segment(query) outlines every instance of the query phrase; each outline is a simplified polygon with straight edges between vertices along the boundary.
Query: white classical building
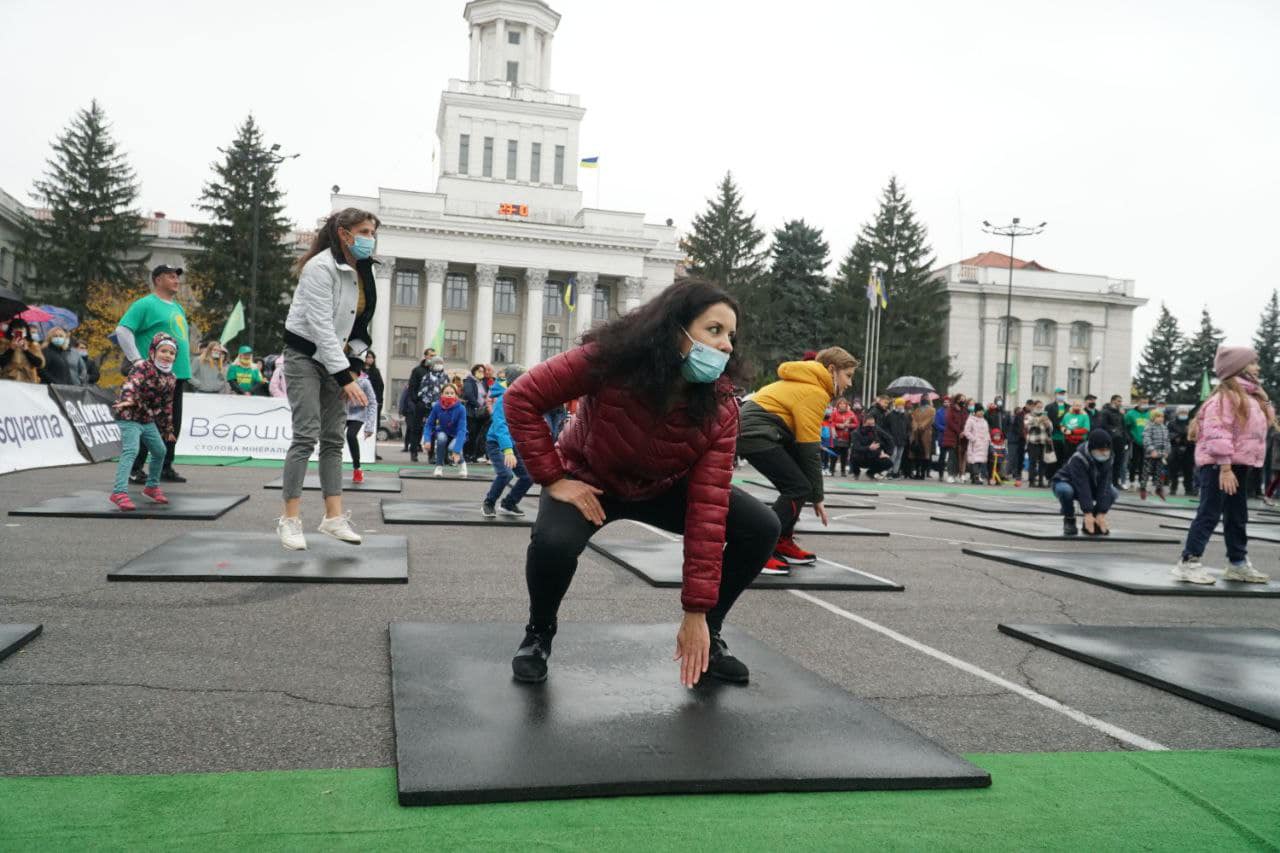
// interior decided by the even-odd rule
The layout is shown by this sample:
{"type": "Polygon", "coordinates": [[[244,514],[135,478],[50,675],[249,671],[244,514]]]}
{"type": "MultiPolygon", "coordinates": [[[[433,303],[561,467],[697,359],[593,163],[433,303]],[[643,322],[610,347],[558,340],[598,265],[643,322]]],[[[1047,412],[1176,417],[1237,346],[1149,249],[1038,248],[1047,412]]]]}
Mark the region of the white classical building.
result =
{"type": "Polygon", "coordinates": [[[468,79],[451,79],[441,97],[437,123],[440,155],[434,192],[380,188],[377,197],[333,194],[332,209],[354,206],[376,212],[382,223],[378,236],[379,296],[373,331],[374,346],[387,381],[387,408],[393,409],[408,375],[441,330],[442,352],[450,372],[478,363],[535,363],[564,350],[593,323],[625,313],[672,282],[681,255],[674,226],[647,224],[642,213],[585,208],[577,185],[580,124],[585,113],[576,96],[550,90],[552,44],[561,16],[539,0],[472,0],[464,9],[470,40],[468,79]],[[577,294],[575,311],[569,312],[563,294],[572,282],[577,294]]]}
{"type": "Polygon", "coordinates": [[[1057,272],[1032,261],[1013,260],[1012,307],[1006,313],[1010,256],[995,252],[988,252],[943,267],[934,273],[945,281],[951,306],[945,347],[960,378],[951,388],[986,402],[1000,396],[1005,387],[1005,346],[1008,333],[1008,363],[1015,365],[1010,400],[1050,399],[1056,387],[1064,388],[1073,399],[1093,394],[1104,400],[1115,393],[1129,398],[1132,379],[1131,351],[1133,311],[1148,301],[1135,295],[1134,281],[1106,276],[1057,272]]]}

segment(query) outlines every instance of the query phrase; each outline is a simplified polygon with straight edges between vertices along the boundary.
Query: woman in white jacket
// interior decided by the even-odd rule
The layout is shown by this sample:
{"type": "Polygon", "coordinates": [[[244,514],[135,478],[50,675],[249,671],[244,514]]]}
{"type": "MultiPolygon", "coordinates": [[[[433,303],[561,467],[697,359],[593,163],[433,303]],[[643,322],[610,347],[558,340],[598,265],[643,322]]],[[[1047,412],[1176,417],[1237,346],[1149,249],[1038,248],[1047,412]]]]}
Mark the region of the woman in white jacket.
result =
{"type": "Polygon", "coordinates": [[[352,545],[362,542],[342,507],[342,448],[346,437],[347,408],[368,406],[369,400],[355,380],[370,342],[369,327],[376,306],[376,289],[372,268],[378,218],[365,210],[349,208],[331,214],[295,268],[300,276],[285,324],[284,368],[287,394],[292,414],[292,442],[285,460],[283,483],[284,512],[278,522],[278,533],[284,549],[299,550],[307,548],[300,516],[301,492],[311,454],[319,441],[319,472],[326,511],[318,531],[352,545]]]}

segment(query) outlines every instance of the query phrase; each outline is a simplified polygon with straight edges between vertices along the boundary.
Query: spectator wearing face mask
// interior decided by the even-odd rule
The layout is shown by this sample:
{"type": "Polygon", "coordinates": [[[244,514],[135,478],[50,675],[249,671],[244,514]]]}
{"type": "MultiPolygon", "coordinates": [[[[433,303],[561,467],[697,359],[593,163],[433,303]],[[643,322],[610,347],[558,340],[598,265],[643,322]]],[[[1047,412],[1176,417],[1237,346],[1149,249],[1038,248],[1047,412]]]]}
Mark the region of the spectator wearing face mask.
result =
{"type": "Polygon", "coordinates": [[[1072,453],[1087,437],[1092,428],[1089,415],[1085,413],[1081,401],[1073,401],[1071,405],[1070,411],[1063,416],[1059,426],[1068,453],[1072,453]]]}
{"type": "Polygon", "coordinates": [[[77,357],[70,351],[70,336],[66,329],[55,325],[50,331],[43,349],[45,360],[44,368],[38,372],[40,377],[45,384],[78,385],[79,370],[77,357]]]}
{"type": "MultiPolygon", "coordinates": [[[[424,426],[422,430],[421,441],[430,443],[435,433],[425,428],[425,418],[440,399],[444,388],[451,384],[448,376],[444,369],[444,359],[438,356],[432,356],[428,363],[428,369],[418,385],[418,402],[421,409],[424,413],[424,426]]],[[[430,458],[437,456],[434,445],[429,445],[428,450],[430,458]]],[[[417,461],[417,453],[411,447],[411,461],[417,461]]]]}
{"type": "Polygon", "coordinates": [[[1152,413],[1152,418],[1146,429],[1144,436],[1144,463],[1140,479],[1140,499],[1146,500],[1148,492],[1148,481],[1154,481],[1156,494],[1161,500],[1165,499],[1164,486],[1167,476],[1167,461],[1171,452],[1171,443],[1169,430],[1165,423],[1164,410],[1158,409],[1152,413]]]}
{"type": "Polygon", "coordinates": [[[976,412],[966,419],[963,435],[967,443],[965,452],[971,483],[984,485],[988,483],[987,468],[990,446],[990,428],[986,419],[981,412],[976,412]]]}
{"type": "Polygon", "coordinates": [[[1194,495],[1196,491],[1194,481],[1194,468],[1195,444],[1190,435],[1190,409],[1184,405],[1176,408],[1175,415],[1168,425],[1170,446],[1169,467],[1170,495],[1176,495],[1180,481],[1185,495],[1194,495]]]}
{"type": "Polygon", "coordinates": [[[1054,449],[1055,461],[1049,464],[1049,473],[1051,478],[1067,460],[1067,447],[1065,437],[1061,428],[1061,423],[1063,419],[1070,411],[1065,389],[1060,387],[1055,389],[1055,400],[1046,407],[1046,414],[1052,425],[1051,441],[1054,449]]]}
{"type": "Polygon", "coordinates": [[[1131,482],[1138,480],[1145,455],[1143,446],[1145,430],[1150,420],[1150,412],[1147,398],[1139,398],[1135,402],[1135,406],[1125,416],[1125,424],[1130,444],[1129,469],[1129,478],[1131,482]]]}
{"type": "Polygon", "coordinates": [[[72,342],[72,350],[79,358],[79,384],[87,386],[96,386],[100,379],[100,367],[96,359],[91,356],[86,345],[82,339],[74,338],[72,342]]]}
{"type": "Polygon", "coordinates": [[[1104,429],[1111,435],[1114,458],[1113,471],[1113,485],[1122,489],[1127,488],[1125,480],[1129,443],[1126,438],[1125,414],[1123,410],[1121,394],[1111,395],[1109,402],[1102,407],[1093,421],[1094,426],[1104,429]]]}
{"type": "Polygon", "coordinates": [[[906,402],[904,398],[898,397],[893,400],[891,409],[883,421],[885,430],[889,433],[893,442],[893,449],[891,453],[891,476],[896,479],[902,476],[902,462],[909,442],[911,431],[911,423],[910,418],[906,411],[906,402]]]}
{"type": "Polygon", "coordinates": [[[176,340],[165,332],[154,334],[147,359],[135,361],[113,407],[121,435],[121,446],[110,502],[124,512],[135,511],[136,507],[127,491],[129,478],[141,444],[145,443],[149,450],[149,461],[143,494],[152,503],[167,504],[168,500],[159,486],[166,451],[165,442],[175,440],[173,420],[173,398],[176,382],[173,371],[178,349],[176,340]]]}
{"type": "Polygon", "coordinates": [[[4,336],[0,338],[0,379],[36,384],[40,382],[40,372],[45,366],[45,351],[29,337],[27,323],[23,320],[15,317],[9,321],[9,326],[4,336]]]}
{"type": "Polygon", "coordinates": [[[1109,526],[1106,517],[1118,494],[1111,481],[1112,451],[1110,433],[1101,429],[1095,429],[1053,476],[1053,492],[1060,502],[1063,519],[1063,535],[1074,536],[1081,532],[1088,536],[1109,535],[1109,526]],[[1083,516],[1082,530],[1076,529],[1075,508],[1078,503],[1083,516]]]}
{"type": "Polygon", "coordinates": [[[432,405],[424,429],[423,443],[431,441],[435,449],[435,477],[443,477],[446,458],[454,464],[460,464],[459,475],[464,478],[468,477],[467,464],[462,455],[467,436],[467,423],[465,407],[458,405],[459,398],[454,384],[446,382],[441,388],[440,396],[432,405]]]}
{"type": "Polygon", "coordinates": [[[1046,449],[1052,446],[1052,424],[1045,412],[1043,404],[1039,401],[1032,401],[1029,411],[1024,420],[1024,427],[1027,435],[1026,442],[1028,457],[1028,484],[1033,487],[1045,487],[1048,469],[1044,459],[1046,449]]]}

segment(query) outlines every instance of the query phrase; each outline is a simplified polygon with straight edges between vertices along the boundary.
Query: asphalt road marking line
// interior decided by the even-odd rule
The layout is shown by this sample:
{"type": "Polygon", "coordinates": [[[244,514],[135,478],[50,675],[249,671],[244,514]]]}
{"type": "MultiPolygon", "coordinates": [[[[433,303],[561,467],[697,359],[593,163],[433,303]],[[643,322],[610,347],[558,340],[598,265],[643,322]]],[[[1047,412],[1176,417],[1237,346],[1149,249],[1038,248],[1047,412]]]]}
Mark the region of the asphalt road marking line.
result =
{"type": "Polygon", "coordinates": [[[788,590],[792,595],[816,605],[828,611],[965,672],[983,679],[1118,740],[1139,749],[1150,751],[1167,751],[1168,747],[1085,713],[1029,688],[1006,679],[904,635],[887,627],[853,613],[800,590],[788,590]]]}

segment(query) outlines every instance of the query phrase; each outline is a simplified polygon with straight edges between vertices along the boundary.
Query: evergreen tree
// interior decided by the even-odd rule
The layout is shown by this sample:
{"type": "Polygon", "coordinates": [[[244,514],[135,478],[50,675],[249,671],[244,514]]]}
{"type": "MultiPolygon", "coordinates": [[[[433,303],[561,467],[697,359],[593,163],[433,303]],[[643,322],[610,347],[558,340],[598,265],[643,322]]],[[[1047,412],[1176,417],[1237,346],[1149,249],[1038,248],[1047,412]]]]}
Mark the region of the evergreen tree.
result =
{"type": "MultiPolygon", "coordinates": [[[[827,327],[827,342],[844,346],[861,359],[864,353],[869,302],[866,295],[866,283],[873,268],[882,271],[888,305],[881,313],[880,325],[879,368],[874,384],[878,390],[900,375],[911,374],[927,379],[941,392],[957,379],[944,346],[949,312],[945,281],[932,275],[935,259],[927,242],[927,229],[918,220],[895,175],[882,192],[879,209],[872,221],[865,224],[840,267],[832,289],[832,306],[827,327]]],[[[861,388],[860,374],[853,387],[861,388]]]]}
{"type": "Polygon", "coordinates": [[[742,337],[762,381],[772,381],[776,365],[781,362],[799,359],[804,351],[825,346],[822,338],[829,310],[830,294],[829,285],[824,273],[829,260],[829,247],[820,229],[810,226],[802,220],[792,220],[774,231],[770,254],[772,262],[768,275],[763,276],[744,307],[749,323],[742,337]]]}
{"type": "Polygon", "coordinates": [[[1185,346],[1185,340],[1176,319],[1162,302],[1160,314],[1140,357],[1138,372],[1134,379],[1134,389],[1138,395],[1153,398],[1171,398],[1178,394],[1181,368],[1181,354],[1185,346]]]}
{"type": "Polygon", "coordinates": [[[1253,346],[1259,357],[1263,386],[1273,398],[1280,392],[1280,301],[1274,289],[1261,317],[1259,326],[1253,341],[1253,346]]]}
{"type": "Polygon", "coordinates": [[[80,110],[54,143],[44,178],[34,181],[35,195],[42,201],[49,214],[29,219],[23,234],[22,257],[30,272],[24,295],[32,301],[43,301],[66,307],[84,318],[91,283],[100,282],[109,286],[128,287],[143,277],[142,267],[148,257],[143,248],[139,213],[134,207],[139,188],[135,175],[111,134],[109,123],[99,103],[94,99],[88,108],[80,110]]]}
{"type": "Polygon", "coordinates": [[[1218,346],[1222,343],[1225,337],[1221,329],[1214,326],[1207,307],[1202,309],[1200,325],[1195,335],[1188,340],[1181,356],[1181,362],[1176,391],[1183,400],[1199,400],[1204,377],[1206,372],[1212,381],[1214,360],[1218,346]]]}
{"type": "Polygon", "coordinates": [[[288,239],[293,226],[284,216],[283,193],[276,184],[277,169],[282,159],[277,153],[278,146],[266,147],[261,130],[251,114],[237,129],[237,135],[228,148],[220,149],[223,159],[211,165],[215,177],[205,184],[198,207],[209,215],[210,223],[198,226],[193,241],[201,251],[192,257],[191,266],[195,275],[208,282],[200,294],[205,312],[225,318],[239,301],[244,304],[247,329],[239,340],[252,343],[258,353],[278,352],[283,344],[285,307],[294,283],[290,271],[294,255],[288,239]],[[257,210],[257,246],[256,317],[253,313],[251,282],[255,206],[257,210]]]}

